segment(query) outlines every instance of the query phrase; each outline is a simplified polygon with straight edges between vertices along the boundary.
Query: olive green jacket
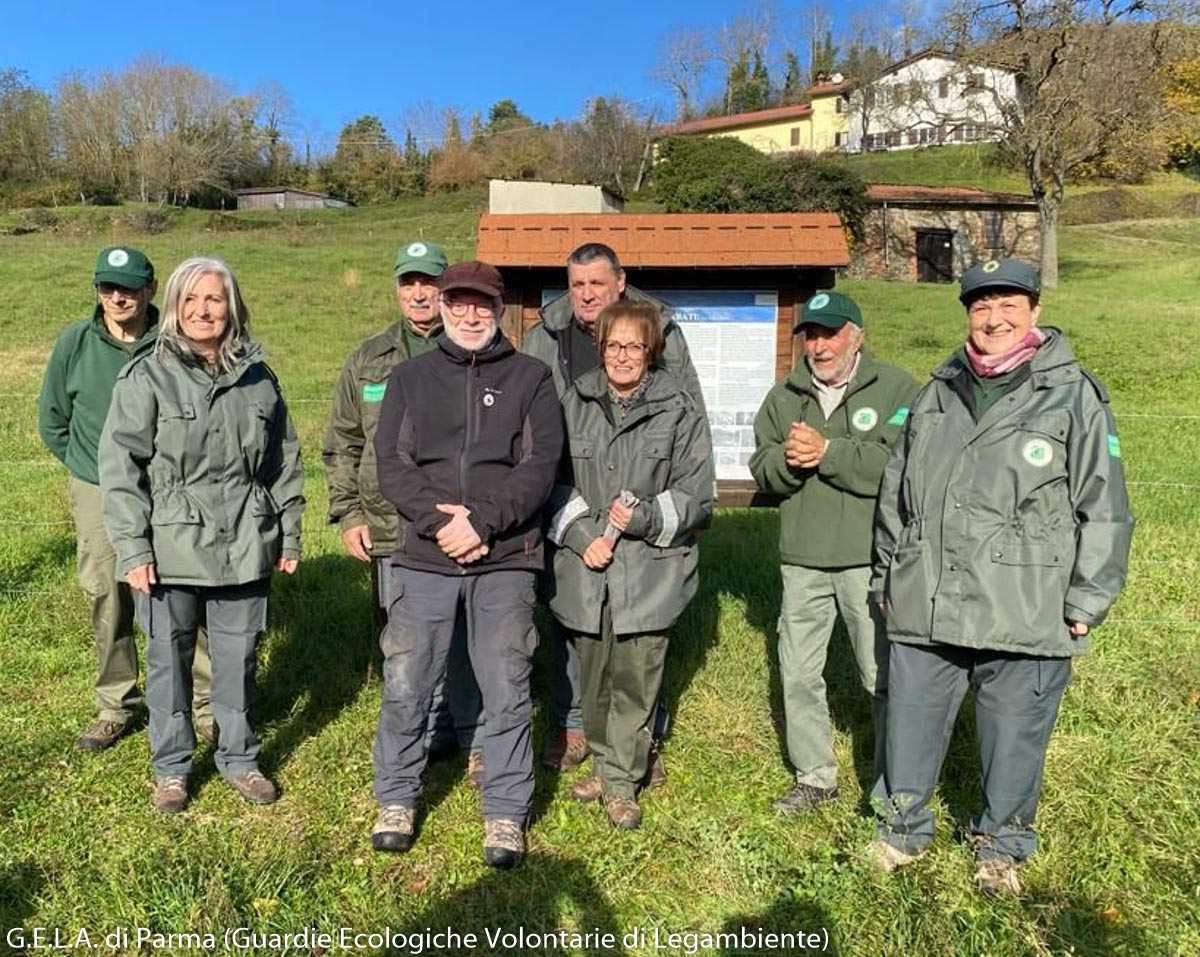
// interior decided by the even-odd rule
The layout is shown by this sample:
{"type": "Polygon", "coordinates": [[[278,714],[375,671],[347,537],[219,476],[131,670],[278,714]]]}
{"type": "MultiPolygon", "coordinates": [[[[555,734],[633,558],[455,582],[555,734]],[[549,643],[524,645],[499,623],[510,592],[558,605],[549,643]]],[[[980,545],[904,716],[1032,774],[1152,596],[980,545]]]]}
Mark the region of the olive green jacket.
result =
{"type": "Polygon", "coordinates": [[[551,497],[548,538],[556,547],[550,560],[553,573],[544,583],[547,603],[556,617],[572,631],[598,634],[606,588],[610,599],[614,633],[631,634],[668,630],[696,593],[698,582],[697,533],[709,523],[715,500],[711,442],[705,417],[688,394],[672,376],[656,372],[641,401],[616,425],[610,405],[607,376],[601,367],[581,376],[563,400],[570,454],[564,456],[562,480],[551,497]],[[604,532],[609,507],[622,490],[629,490],[641,500],[608,568],[593,572],[580,558],[590,543],[604,532]]]}
{"type": "Polygon", "coordinates": [[[1041,656],[1071,656],[1087,651],[1087,640],[1070,638],[1066,621],[1100,624],[1124,584],[1133,526],[1115,426],[1103,387],[1080,367],[1060,330],[1046,327],[1048,337],[1030,362],[1029,374],[975,422],[968,407],[970,373],[958,355],[939,368],[913,402],[906,427],[884,472],[877,513],[872,593],[886,599],[889,638],[906,643],[939,643],[1041,656]]]}
{"type": "Polygon", "coordinates": [[[118,377],[100,446],[99,464],[105,526],[117,556],[119,576],[145,563],[154,563],[160,583],[212,586],[244,584],[269,576],[279,559],[300,557],[303,474],[298,443],[280,390],[258,344],[252,342],[231,371],[214,378],[192,361],[170,354],[147,353],[129,363],[118,377]]]}
{"type": "Polygon", "coordinates": [[[378,482],[374,438],[389,376],[395,367],[411,356],[401,320],[363,342],[347,361],[336,384],[322,454],[329,494],[328,520],[344,530],[367,524],[372,542],[372,555],[390,556],[398,538],[399,518],[394,506],[383,497],[378,482]]]}
{"type": "Polygon", "coordinates": [[[760,489],[785,496],[780,507],[780,552],[782,563],[815,568],[840,568],[870,565],[874,511],[879,485],[892,448],[901,431],[917,386],[910,374],[893,365],[877,362],[865,346],[841,403],[826,421],[808,364],[803,360],[768,393],[755,419],[756,449],[748,465],[760,489]],[[828,444],[817,468],[795,470],[786,463],[785,448],[791,425],[802,421],[826,436],[828,444]]]}
{"type": "MultiPolygon", "coordinates": [[[[573,383],[567,381],[563,358],[559,348],[558,334],[574,319],[569,294],[565,293],[544,306],[541,311],[542,320],[530,328],[523,336],[521,351],[539,358],[551,368],[557,393],[562,398],[573,383]]],[[[659,366],[677,378],[703,415],[705,407],[701,386],[683,332],[670,316],[670,309],[661,302],[633,287],[627,285],[623,297],[631,300],[652,302],[659,306],[663,315],[665,339],[659,366]]]]}

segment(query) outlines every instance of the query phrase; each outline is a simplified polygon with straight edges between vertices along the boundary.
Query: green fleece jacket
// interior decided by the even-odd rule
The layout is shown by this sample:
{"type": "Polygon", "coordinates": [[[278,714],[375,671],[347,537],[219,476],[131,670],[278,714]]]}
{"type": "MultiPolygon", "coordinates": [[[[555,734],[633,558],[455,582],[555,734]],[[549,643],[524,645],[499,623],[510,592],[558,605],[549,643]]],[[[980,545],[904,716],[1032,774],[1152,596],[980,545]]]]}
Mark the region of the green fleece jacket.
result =
{"type": "Polygon", "coordinates": [[[93,485],[99,484],[97,458],[100,439],[118,374],[130,359],[147,351],[154,343],[158,330],[158,310],[149,306],[147,331],[133,343],[124,343],[112,336],[105,326],[102,309],[98,303],[92,317],[73,323],[60,334],[50,355],[39,396],[38,429],[44,444],[76,477],[93,485]]]}
{"type": "Polygon", "coordinates": [[[756,450],[750,460],[750,470],[761,489],[785,496],[780,508],[780,551],[782,563],[815,568],[837,568],[870,565],[873,516],[880,483],[892,447],[900,433],[917,386],[910,374],[895,366],[875,361],[865,347],[842,401],[826,421],[807,363],[799,362],[786,379],[769,392],[755,419],[756,450]],[[805,422],[828,438],[828,445],[817,469],[792,469],[785,460],[785,444],[793,422],[805,422]]]}

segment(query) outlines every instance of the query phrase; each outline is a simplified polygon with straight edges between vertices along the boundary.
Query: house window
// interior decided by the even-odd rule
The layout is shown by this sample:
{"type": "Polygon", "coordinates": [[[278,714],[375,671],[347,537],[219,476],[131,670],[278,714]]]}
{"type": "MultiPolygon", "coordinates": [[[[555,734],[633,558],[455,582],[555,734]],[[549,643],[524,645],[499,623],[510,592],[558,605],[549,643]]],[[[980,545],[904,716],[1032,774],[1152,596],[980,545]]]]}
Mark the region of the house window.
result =
{"type": "Polygon", "coordinates": [[[964,93],[970,95],[983,92],[985,88],[984,74],[981,72],[972,72],[967,75],[964,88],[964,93]]]}
{"type": "Polygon", "coordinates": [[[908,146],[909,145],[917,145],[917,131],[913,130],[908,130],[906,136],[908,146]]]}
{"type": "Polygon", "coordinates": [[[896,84],[891,87],[890,94],[890,98],[893,105],[899,106],[905,104],[905,86],[902,84],[896,84]]]}
{"type": "Polygon", "coordinates": [[[944,123],[937,128],[937,140],[939,144],[944,143],[948,137],[948,128],[944,123]]]}
{"type": "Polygon", "coordinates": [[[792,127],[790,131],[790,145],[793,147],[800,147],[800,137],[801,131],[800,127],[792,127]]]}
{"type": "Polygon", "coordinates": [[[954,129],[953,138],[955,142],[963,142],[963,129],[962,125],[956,125],[954,129]]]}
{"type": "Polygon", "coordinates": [[[949,95],[949,77],[942,77],[938,82],[938,97],[941,99],[946,99],[949,95]]]}
{"type": "Polygon", "coordinates": [[[977,135],[977,130],[975,124],[963,124],[963,137],[964,141],[970,143],[976,141],[977,135]]]}
{"type": "Polygon", "coordinates": [[[834,147],[840,149],[846,145],[848,134],[843,132],[834,132],[834,147]]]}
{"type": "Polygon", "coordinates": [[[844,114],[848,112],[849,108],[848,100],[842,96],[838,96],[835,101],[835,112],[838,114],[844,114]]]}
{"type": "Polygon", "coordinates": [[[908,85],[908,102],[912,104],[917,104],[921,102],[924,97],[924,89],[922,83],[918,80],[913,79],[908,85]]]}
{"type": "Polygon", "coordinates": [[[899,147],[901,144],[901,135],[899,131],[888,133],[888,147],[899,147]]]}
{"type": "Polygon", "coordinates": [[[985,246],[991,250],[1001,250],[1003,246],[1003,213],[999,211],[985,211],[984,216],[984,238],[985,246]]]}

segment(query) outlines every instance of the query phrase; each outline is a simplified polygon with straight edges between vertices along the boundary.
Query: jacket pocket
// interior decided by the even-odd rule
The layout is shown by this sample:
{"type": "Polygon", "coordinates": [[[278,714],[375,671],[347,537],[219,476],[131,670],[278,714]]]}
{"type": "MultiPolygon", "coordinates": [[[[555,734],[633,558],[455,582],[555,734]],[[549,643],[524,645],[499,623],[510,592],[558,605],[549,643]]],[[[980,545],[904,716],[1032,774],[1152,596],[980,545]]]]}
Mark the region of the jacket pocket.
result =
{"type": "Polygon", "coordinates": [[[1059,567],[1065,563],[1065,549],[1052,545],[1024,543],[1020,544],[1003,544],[994,546],[991,551],[991,560],[995,563],[1005,565],[1026,566],[1059,567]]]}
{"type": "Polygon", "coordinates": [[[192,525],[202,525],[199,508],[182,492],[175,491],[166,493],[152,501],[151,516],[151,526],[192,525]]]}
{"type": "Polygon", "coordinates": [[[928,636],[931,632],[933,595],[932,591],[931,550],[927,541],[916,541],[898,547],[893,554],[887,576],[886,596],[887,604],[887,623],[889,632],[917,636],[928,636]]]}

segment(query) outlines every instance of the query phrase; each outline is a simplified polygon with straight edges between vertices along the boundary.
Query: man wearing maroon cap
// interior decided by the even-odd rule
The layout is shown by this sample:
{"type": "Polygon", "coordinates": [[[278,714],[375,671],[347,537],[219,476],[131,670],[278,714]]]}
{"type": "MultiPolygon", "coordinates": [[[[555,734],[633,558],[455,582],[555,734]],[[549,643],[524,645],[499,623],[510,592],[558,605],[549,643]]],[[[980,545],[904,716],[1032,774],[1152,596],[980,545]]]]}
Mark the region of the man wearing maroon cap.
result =
{"type": "Polygon", "coordinates": [[[496,268],[474,260],[448,267],[438,279],[439,307],[444,325],[435,350],[397,366],[388,380],[375,441],[380,489],[408,523],[391,558],[393,612],[381,639],[385,681],[375,747],[375,794],[382,808],[371,835],[374,849],[397,852],[410,848],[426,755],[424,731],[434,687],[442,679],[459,606],[466,621],[470,659],[484,700],[483,773],[484,857],[491,866],[512,867],[525,855],[524,829],[533,793],[529,681],[536,634],[532,624],[536,573],[543,567],[542,510],[552,488],[563,442],[562,413],[549,369],[539,360],[516,352],[497,327],[503,305],[503,282],[496,268]]]}

